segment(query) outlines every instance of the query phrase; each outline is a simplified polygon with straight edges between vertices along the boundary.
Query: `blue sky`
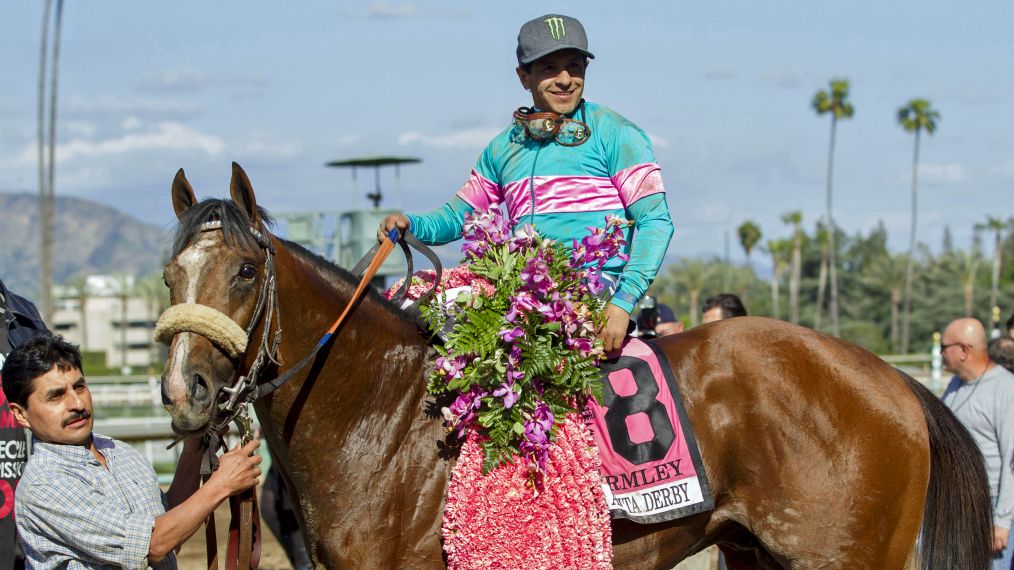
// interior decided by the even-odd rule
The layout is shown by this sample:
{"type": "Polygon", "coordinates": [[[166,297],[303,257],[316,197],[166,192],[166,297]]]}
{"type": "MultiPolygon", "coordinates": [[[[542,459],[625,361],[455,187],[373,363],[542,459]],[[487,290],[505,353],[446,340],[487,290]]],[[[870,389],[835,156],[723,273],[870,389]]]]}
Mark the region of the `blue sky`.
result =
{"type": "MultiPolygon", "coordinates": [[[[417,212],[438,206],[460,186],[485,142],[508,123],[512,109],[529,102],[514,75],[516,34],[521,22],[548,12],[563,12],[583,20],[596,58],[588,69],[586,97],[625,114],[653,136],[677,232],[668,256],[723,254],[724,231],[732,230],[732,259],[743,259],[733,229],[746,218],[760,222],[766,239],[790,233],[778,218],[787,210],[802,209],[808,227],[822,215],[829,123],[809,110],[810,97],[833,77],[850,78],[856,116],[839,127],[835,183],[836,221],[850,233],[886,223],[892,249],[907,248],[912,137],[896,126],[895,110],[913,97],[927,98],[942,114],[939,130],[922,145],[919,239],[937,248],[946,223],[961,247],[970,243],[972,225],[990,215],[1008,217],[1014,181],[1014,134],[1003,101],[1014,89],[1014,3],[990,0],[979,2],[734,2],[674,1],[468,2],[370,0],[346,2],[178,1],[167,3],[66,0],[59,100],[57,193],[95,199],[167,228],[173,219],[168,192],[175,169],[184,167],[199,196],[226,195],[231,160],[244,165],[263,205],[274,212],[367,206],[372,177],[322,167],[327,160],[386,153],[421,157],[424,163],[403,168],[400,184],[385,176],[385,205],[417,212]]],[[[42,2],[17,1],[0,6],[0,191],[36,191],[35,112],[42,2]]]]}

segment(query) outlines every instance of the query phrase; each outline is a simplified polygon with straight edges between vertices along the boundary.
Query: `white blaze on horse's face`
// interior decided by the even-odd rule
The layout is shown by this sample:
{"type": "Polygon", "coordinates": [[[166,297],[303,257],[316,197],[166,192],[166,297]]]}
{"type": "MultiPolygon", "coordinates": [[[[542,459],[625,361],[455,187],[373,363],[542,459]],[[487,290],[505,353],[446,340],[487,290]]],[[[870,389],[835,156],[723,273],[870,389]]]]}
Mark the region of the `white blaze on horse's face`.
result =
{"type": "MultiPolygon", "coordinates": [[[[222,243],[221,232],[211,232],[183,251],[175,260],[182,273],[182,283],[186,285],[184,303],[197,303],[201,284],[206,273],[209,260],[213,257],[210,250],[222,243]]],[[[177,335],[170,350],[171,367],[164,379],[165,391],[174,402],[186,401],[190,390],[183,368],[186,357],[190,352],[193,333],[184,332],[177,335]]]]}

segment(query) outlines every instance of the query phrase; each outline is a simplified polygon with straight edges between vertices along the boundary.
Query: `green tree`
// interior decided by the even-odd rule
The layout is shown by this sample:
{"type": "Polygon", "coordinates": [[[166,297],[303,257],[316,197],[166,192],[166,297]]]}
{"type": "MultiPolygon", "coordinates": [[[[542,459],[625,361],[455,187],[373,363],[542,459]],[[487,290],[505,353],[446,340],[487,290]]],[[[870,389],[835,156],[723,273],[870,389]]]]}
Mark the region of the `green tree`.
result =
{"type": "Polygon", "coordinates": [[[912,169],[911,200],[911,216],[910,239],[906,272],[906,281],[904,293],[904,300],[901,349],[903,353],[907,354],[909,347],[912,294],[912,285],[917,229],[917,194],[918,166],[921,132],[925,130],[928,135],[932,135],[936,129],[937,122],[940,118],[940,113],[933,109],[928,101],[923,99],[911,99],[908,104],[898,110],[896,119],[904,130],[915,134],[912,169]]]}
{"type": "Polygon", "coordinates": [[[772,305],[772,317],[777,319],[781,318],[780,309],[780,284],[785,271],[788,266],[788,261],[792,247],[790,242],[786,240],[768,240],[766,249],[772,258],[771,291],[772,305]]]}
{"type": "Polygon", "coordinates": [[[743,248],[746,255],[748,267],[752,269],[751,252],[762,237],[762,233],[760,227],[751,220],[747,220],[738,226],[737,231],[739,237],[740,243],[743,248]]]}
{"type": "Polygon", "coordinates": [[[906,274],[904,262],[904,258],[899,254],[877,258],[871,265],[868,272],[864,276],[864,280],[878,290],[883,291],[888,291],[890,307],[890,322],[889,335],[891,350],[896,353],[900,350],[899,339],[899,307],[901,303],[906,274]]]}
{"type": "Polygon", "coordinates": [[[802,221],[802,211],[796,210],[784,214],[781,218],[784,223],[793,226],[793,231],[789,286],[789,321],[795,324],[799,324],[799,293],[801,278],[801,263],[803,232],[801,227],[802,221]]]}
{"type": "Polygon", "coordinates": [[[998,295],[1001,269],[1003,262],[1003,232],[1012,224],[1012,220],[1005,220],[996,217],[988,216],[986,222],[976,225],[974,230],[979,231],[985,230],[994,232],[994,252],[992,264],[989,309],[991,311],[998,306],[998,295]]]}
{"type": "Polygon", "coordinates": [[[954,250],[944,258],[945,265],[961,283],[963,300],[964,316],[969,317],[974,316],[974,305],[975,287],[977,282],[982,259],[981,253],[976,247],[969,252],[964,250],[954,250]]]}
{"type": "Polygon", "coordinates": [[[826,291],[829,254],[829,233],[826,226],[818,221],[816,229],[816,240],[820,248],[820,260],[818,274],[817,294],[813,322],[813,327],[816,331],[820,329],[826,291]]]}
{"type": "Polygon", "coordinates": [[[836,267],[837,263],[834,230],[835,226],[832,207],[832,188],[834,153],[836,138],[836,129],[838,120],[851,118],[854,114],[854,106],[848,101],[849,91],[849,81],[845,79],[832,79],[829,91],[819,90],[812,99],[811,104],[818,115],[831,114],[831,123],[826,185],[826,212],[828,226],[831,230],[828,234],[830,293],[829,318],[832,334],[836,336],[840,335],[839,320],[839,297],[836,267]]]}
{"type": "Polygon", "coordinates": [[[714,260],[708,260],[697,258],[685,258],[670,268],[670,274],[677,287],[684,289],[688,293],[689,305],[690,326],[695,328],[699,323],[700,295],[702,290],[713,285],[713,281],[721,272],[722,264],[714,260]]]}

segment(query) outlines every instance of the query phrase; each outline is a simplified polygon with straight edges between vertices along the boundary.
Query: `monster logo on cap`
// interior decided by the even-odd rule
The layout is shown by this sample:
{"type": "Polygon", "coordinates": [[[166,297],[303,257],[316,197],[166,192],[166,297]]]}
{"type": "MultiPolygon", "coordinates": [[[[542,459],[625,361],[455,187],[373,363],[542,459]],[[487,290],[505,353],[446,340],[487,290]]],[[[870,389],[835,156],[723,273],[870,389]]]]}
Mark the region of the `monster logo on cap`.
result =
{"type": "Polygon", "coordinates": [[[553,38],[553,39],[558,40],[562,39],[566,34],[563,17],[554,16],[546,19],[545,21],[549,28],[549,32],[553,38]]]}

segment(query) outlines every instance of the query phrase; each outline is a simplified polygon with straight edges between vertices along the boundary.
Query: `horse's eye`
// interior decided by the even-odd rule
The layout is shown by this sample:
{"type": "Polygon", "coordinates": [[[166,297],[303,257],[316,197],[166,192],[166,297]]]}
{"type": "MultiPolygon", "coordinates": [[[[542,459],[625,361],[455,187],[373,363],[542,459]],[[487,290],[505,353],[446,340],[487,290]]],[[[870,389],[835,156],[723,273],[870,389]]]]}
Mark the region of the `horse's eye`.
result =
{"type": "Polygon", "coordinates": [[[239,271],[238,276],[243,279],[252,279],[256,277],[257,273],[256,267],[251,264],[245,264],[241,266],[239,271]]]}

